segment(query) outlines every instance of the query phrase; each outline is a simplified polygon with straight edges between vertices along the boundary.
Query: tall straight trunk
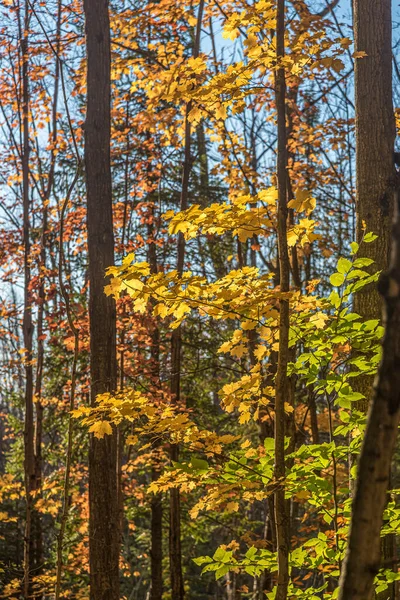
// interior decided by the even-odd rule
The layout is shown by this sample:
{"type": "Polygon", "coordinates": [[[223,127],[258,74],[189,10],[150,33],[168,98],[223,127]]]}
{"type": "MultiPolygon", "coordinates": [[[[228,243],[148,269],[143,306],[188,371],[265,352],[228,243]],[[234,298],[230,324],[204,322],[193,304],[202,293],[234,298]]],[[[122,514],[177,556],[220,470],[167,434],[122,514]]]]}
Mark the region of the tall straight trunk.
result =
{"type": "MultiPolygon", "coordinates": [[[[40,259],[41,276],[38,294],[39,302],[37,320],[37,355],[35,389],[35,402],[36,414],[34,448],[35,456],[35,476],[37,488],[40,492],[42,485],[42,444],[43,422],[42,388],[44,357],[44,315],[46,298],[45,297],[45,273],[47,258],[47,254],[48,202],[53,188],[56,155],[55,148],[57,137],[57,113],[60,72],[60,37],[62,4],[61,0],[59,0],[57,15],[55,74],[54,79],[54,92],[52,112],[52,147],[50,155],[50,166],[47,183],[43,193],[42,204],[43,208],[40,259]]],[[[34,538],[36,573],[40,574],[43,558],[43,540],[41,520],[38,513],[34,513],[34,538]]]]}
{"type": "MultiPolygon", "coordinates": [[[[151,579],[150,600],[162,600],[163,588],[162,565],[163,552],[162,549],[163,527],[162,520],[163,516],[162,495],[158,493],[152,495],[151,504],[151,579]]],[[[151,368],[152,386],[156,389],[160,389],[160,337],[159,324],[155,320],[153,330],[151,333],[151,368]]],[[[152,460],[151,475],[152,481],[157,481],[160,475],[160,465],[159,454],[160,442],[156,439],[152,444],[152,460]]],[[[155,274],[158,270],[156,248],[154,241],[150,242],[148,250],[148,259],[150,266],[151,272],[155,274]]],[[[154,205],[151,206],[151,223],[148,224],[148,237],[153,240],[155,232],[154,205]]]]}
{"type": "MultiPolygon", "coordinates": [[[[202,207],[205,207],[209,205],[211,201],[210,192],[209,169],[208,160],[206,139],[203,120],[196,126],[196,131],[198,155],[200,175],[200,188],[199,201],[202,207]]],[[[222,278],[226,273],[226,263],[219,241],[213,236],[208,236],[206,241],[211,261],[217,278],[222,278]]]]}
{"type": "MultiPolygon", "coordinates": [[[[368,229],[379,236],[375,243],[366,245],[362,250],[362,255],[374,259],[376,270],[385,270],[388,266],[390,250],[390,233],[393,211],[394,165],[393,157],[395,132],[392,97],[392,49],[391,0],[353,0],[354,18],[355,48],[356,52],[366,52],[366,57],[355,59],[355,114],[356,136],[356,188],[357,241],[362,241],[364,221],[368,229]]],[[[370,286],[355,295],[355,310],[364,320],[381,318],[381,300],[374,286],[370,286]]],[[[372,378],[358,378],[356,382],[357,390],[366,395],[366,400],[357,407],[366,411],[372,391],[372,378]]]]}
{"type": "Polygon", "coordinates": [[[24,8],[24,25],[21,40],[22,70],[22,84],[23,136],[22,159],[23,193],[23,233],[24,255],[24,295],[23,334],[25,353],[25,412],[24,435],[24,464],[26,503],[26,517],[24,543],[24,597],[28,598],[31,594],[31,577],[34,566],[34,558],[32,528],[33,516],[33,502],[32,493],[36,489],[34,439],[33,373],[32,359],[33,337],[32,308],[32,301],[30,289],[31,279],[30,254],[30,196],[29,173],[30,148],[29,139],[29,83],[28,60],[29,24],[29,9],[27,1],[24,8]]]}
{"type": "MultiPolygon", "coordinates": [[[[289,551],[289,524],[288,505],[285,499],[285,423],[286,419],[284,405],[289,393],[289,383],[287,373],[287,367],[289,359],[289,303],[287,299],[280,299],[279,340],[279,348],[276,379],[275,406],[275,477],[279,485],[275,493],[275,516],[278,559],[278,575],[276,599],[283,600],[287,598],[289,575],[288,559],[289,551]]],[[[284,68],[281,64],[285,53],[285,0],[277,0],[277,23],[276,38],[277,68],[275,79],[275,97],[277,113],[277,132],[278,144],[277,167],[278,197],[278,241],[280,276],[280,291],[284,293],[289,291],[290,279],[290,266],[287,242],[287,221],[288,217],[287,196],[287,144],[286,121],[286,105],[285,101],[286,91],[285,73],[284,68]]]]}
{"type": "Polygon", "coordinates": [[[400,418],[400,234],[400,196],[396,193],[396,220],[393,229],[393,247],[391,264],[389,273],[381,279],[379,287],[385,302],[385,333],[382,358],[375,386],[359,461],[355,495],[353,502],[349,541],[340,581],[339,600],[365,600],[372,597],[374,578],[379,569],[381,561],[381,539],[380,535],[390,478],[390,467],[396,443],[400,418]]]}
{"type": "MultiPolygon", "coordinates": [[[[87,68],[87,110],[85,126],[85,161],[87,196],[87,214],[90,296],[89,301],[91,404],[95,405],[97,394],[115,391],[117,373],[116,350],[116,312],[114,300],[104,294],[105,269],[114,263],[114,249],[110,152],[111,119],[110,114],[111,95],[110,72],[111,63],[108,0],[85,0],[84,4],[86,28],[87,68]]],[[[117,476],[117,437],[115,432],[102,439],[90,438],[89,459],[89,543],[90,565],[90,596],[92,600],[119,600],[119,516],[117,476]]]]}
{"type": "MultiPolygon", "coordinates": [[[[184,600],[184,587],[182,570],[181,527],[180,494],[178,488],[172,488],[170,494],[169,556],[170,560],[171,594],[172,600],[184,600]]],[[[192,166],[191,151],[191,127],[188,117],[193,104],[189,101],[186,106],[185,119],[184,158],[182,174],[182,183],[180,205],[180,211],[187,209],[189,181],[192,166]]],[[[182,331],[180,326],[173,331],[171,338],[171,376],[170,389],[174,402],[178,404],[180,400],[180,390],[182,331]]],[[[201,28],[204,4],[204,0],[201,0],[199,5],[196,32],[193,50],[193,58],[199,57],[201,28]]],[[[177,246],[177,270],[179,277],[183,273],[185,250],[185,242],[183,234],[179,231],[177,246]]],[[[179,455],[179,447],[173,443],[170,449],[170,460],[177,463],[179,455]]]]}

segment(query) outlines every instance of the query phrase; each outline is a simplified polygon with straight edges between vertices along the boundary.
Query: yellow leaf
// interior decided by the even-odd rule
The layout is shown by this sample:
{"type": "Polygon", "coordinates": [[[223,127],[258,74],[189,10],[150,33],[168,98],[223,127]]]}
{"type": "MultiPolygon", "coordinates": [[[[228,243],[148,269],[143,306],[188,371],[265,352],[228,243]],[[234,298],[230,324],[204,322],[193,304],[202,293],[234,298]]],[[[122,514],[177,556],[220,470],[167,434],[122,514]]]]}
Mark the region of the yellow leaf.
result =
{"type": "Polygon", "coordinates": [[[144,283],[139,279],[129,279],[129,281],[127,285],[130,289],[132,289],[140,291],[143,289],[144,285],[144,283]]]}
{"type": "Polygon", "coordinates": [[[309,498],[311,494],[309,490],[303,490],[295,494],[297,499],[305,499],[309,498]]]}
{"type": "Polygon", "coordinates": [[[237,358],[241,358],[246,351],[246,349],[244,345],[243,344],[239,344],[239,345],[234,347],[230,352],[231,355],[237,357],[237,358]]]}
{"type": "Polygon", "coordinates": [[[104,291],[107,296],[112,296],[116,299],[119,297],[122,281],[121,279],[117,277],[113,277],[110,282],[109,285],[105,286],[104,291]]]}
{"type": "Polygon", "coordinates": [[[315,209],[316,205],[316,199],[311,196],[310,192],[306,190],[298,189],[295,194],[295,198],[288,202],[288,207],[293,209],[299,212],[306,211],[311,211],[315,209]]]}
{"type": "Polygon", "coordinates": [[[126,441],[127,445],[135,445],[138,441],[138,436],[132,435],[128,436],[127,435],[126,441]]]}
{"type": "Polygon", "coordinates": [[[294,230],[295,229],[289,229],[287,233],[287,240],[288,246],[294,246],[296,243],[298,239],[298,236],[294,230]]]}
{"type": "Polygon", "coordinates": [[[250,412],[244,412],[240,414],[239,419],[239,424],[244,424],[248,422],[250,420],[251,416],[250,412]]]}
{"type": "Polygon", "coordinates": [[[275,205],[278,198],[278,192],[276,188],[274,187],[268,188],[270,189],[259,191],[258,196],[259,200],[269,205],[275,205]]]}
{"type": "Polygon", "coordinates": [[[227,503],[226,508],[227,512],[237,512],[239,507],[239,506],[238,502],[234,501],[227,503]]]}
{"type": "Polygon", "coordinates": [[[160,316],[161,318],[165,318],[168,312],[168,308],[165,304],[161,303],[159,303],[154,307],[153,314],[156,316],[160,316]]]}
{"type": "Polygon", "coordinates": [[[218,353],[224,353],[229,352],[232,346],[232,344],[229,340],[228,342],[224,342],[220,347],[219,346],[218,353]]]}
{"type": "Polygon", "coordinates": [[[215,115],[217,119],[219,119],[226,120],[227,116],[227,112],[225,107],[224,104],[220,104],[216,109],[215,111],[215,115]]]}
{"type": "Polygon", "coordinates": [[[95,438],[101,439],[106,435],[111,435],[112,433],[112,428],[109,422],[107,421],[100,421],[95,423],[89,428],[89,432],[94,433],[95,438]]]}
{"type": "Polygon", "coordinates": [[[123,267],[127,267],[131,265],[131,264],[135,259],[135,253],[132,252],[127,255],[126,255],[122,261],[122,265],[123,267]]]}
{"type": "Polygon", "coordinates": [[[182,301],[173,313],[175,317],[178,320],[183,318],[185,314],[189,313],[191,311],[190,306],[183,302],[182,301]]]}
{"type": "Polygon", "coordinates": [[[318,329],[323,329],[325,326],[326,321],[330,318],[325,314],[323,313],[317,313],[313,315],[312,315],[310,319],[310,323],[311,323],[318,329]]]}
{"type": "Polygon", "coordinates": [[[284,403],[284,408],[285,412],[289,414],[294,412],[294,408],[287,402],[284,403]]]}
{"type": "Polygon", "coordinates": [[[263,360],[261,359],[266,355],[267,351],[267,347],[263,345],[258,345],[255,351],[254,352],[255,357],[259,360],[263,360]]]}

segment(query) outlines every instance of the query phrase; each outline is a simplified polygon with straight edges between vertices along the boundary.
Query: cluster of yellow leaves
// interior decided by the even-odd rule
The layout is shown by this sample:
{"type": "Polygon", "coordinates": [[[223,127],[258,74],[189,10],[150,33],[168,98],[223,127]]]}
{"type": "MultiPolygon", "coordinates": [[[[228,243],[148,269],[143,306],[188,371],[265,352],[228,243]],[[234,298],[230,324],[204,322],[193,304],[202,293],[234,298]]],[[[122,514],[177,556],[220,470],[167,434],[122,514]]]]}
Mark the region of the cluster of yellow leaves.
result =
{"type": "Polygon", "coordinates": [[[163,216],[170,220],[169,231],[171,235],[182,232],[187,240],[200,234],[213,235],[221,235],[229,231],[242,242],[256,235],[268,236],[271,231],[272,224],[271,219],[271,208],[275,208],[277,197],[277,190],[273,187],[262,191],[256,196],[244,195],[234,197],[231,202],[221,203],[214,203],[205,208],[198,205],[193,205],[187,210],[177,213],[169,211],[163,216]]]}
{"type": "Polygon", "coordinates": [[[316,206],[316,198],[312,197],[309,191],[301,189],[298,189],[295,194],[295,198],[288,202],[288,207],[292,208],[298,212],[302,212],[304,211],[308,213],[313,211],[316,206]]]}
{"type": "Polygon", "coordinates": [[[252,449],[252,456],[255,460],[254,464],[244,465],[232,455],[223,458],[236,464],[239,470],[235,473],[226,469],[223,463],[216,462],[210,465],[205,461],[194,459],[187,465],[174,464],[174,469],[165,472],[149,486],[148,491],[154,493],[166,492],[172,488],[178,487],[182,493],[188,493],[199,488],[204,493],[190,510],[191,517],[196,518],[201,510],[211,511],[222,510],[229,512],[234,512],[238,510],[240,500],[251,502],[257,500],[262,501],[272,493],[274,485],[274,481],[271,468],[271,476],[266,478],[257,469],[259,454],[258,450],[252,449]]]}
{"type": "Polygon", "coordinates": [[[165,439],[177,443],[181,443],[193,450],[201,451],[208,455],[221,454],[224,445],[234,442],[238,437],[229,434],[219,435],[212,431],[200,429],[190,418],[189,414],[175,405],[164,402],[155,402],[141,393],[131,389],[114,395],[107,393],[98,395],[96,407],[82,406],[72,412],[73,418],[81,418],[82,424],[88,427],[90,432],[100,439],[112,433],[113,427],[118,425],[125,420],[135,424],[135,435],[129,436],[128,443],[136,444],[139,434],[144,433],[156,439],[165,439]]]}
{"type": "Polygon", "coordinates": [[[232,271],[222,278],[214,282],[209,282],[206,278],[193,275],[190,271],[186,272],[180,278],[175,270],[167,273],[150,274],[149,264],[143,262],[135,263],[133,254],[125,258],[122,267],[110,267],[106,273],[112,277],[110,283],[105,289],[106,293],[118,298],[123,291],[134,299],[134,311],[145,313],[150,297],[156,302],[153,311],[155,316],[165,317],[173,316],[175,320],[170,327],[177,327],[191,310],[198,310],[201,315],[221,319],[239,319],[244,322],[243,327],[249,329],[255,328],[263,319],[277,315],[276,302],[281,298],[290,298],[292,293],[282,293],[271,285],[272,274],[260,274],[256,267],[246,267],[232,271]]]}
{"type": "MultiPolygon", "coordinates": [[[[2,504],[7,500],[16,500],[24,494],[24,490],[22,484],[14,479],[14,475],[7,473],[0,476],[0,504],[2,504]]],[[[17,522],[17,518],[13,516],[10,516],[8,512],[4,511],[0,511],[0,523],[6,523],[17,522]]]]}
{"type": "Polygon", "coordinates": [[[247,423],[251,418],[258,422],[260,405],[264,406],[268,406],[274,396],[274,389],[270,386],[265,386],[265,373],[261,373],[261,366],[258,364],[250,369],[250,372],[244,375],[239,379],[231,383],[225,384],[220,393],[221,401],[224,408],[228,413],[233,412],[236,408],[239,413],[239,424],[247,423]]]}
{"type": "Polygon", "coordinates": [[[322,238],[320,234],[313,233],[316,226],[316,222],[312,219],[304,218],[305,219],[300,219],[298,223],[289,229],[287,235],[287,242],[289,246],[294,246],[298,244],[303,247],[307,244],[311,243],[322,238]]]}

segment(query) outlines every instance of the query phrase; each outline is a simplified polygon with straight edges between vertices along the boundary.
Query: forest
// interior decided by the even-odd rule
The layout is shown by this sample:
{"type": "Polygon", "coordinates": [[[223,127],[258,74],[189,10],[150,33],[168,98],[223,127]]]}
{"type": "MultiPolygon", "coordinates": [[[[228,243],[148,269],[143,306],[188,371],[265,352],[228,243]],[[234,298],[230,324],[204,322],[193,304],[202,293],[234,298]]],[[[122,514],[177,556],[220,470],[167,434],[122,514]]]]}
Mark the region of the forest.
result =
{"type": "Polygon", "coordinates": [[[0,598],[51,600],[400,600],[400,332],[400,147],[395,140],[400,127],[400,8],[386,0],[0,0],[0,598]]]}

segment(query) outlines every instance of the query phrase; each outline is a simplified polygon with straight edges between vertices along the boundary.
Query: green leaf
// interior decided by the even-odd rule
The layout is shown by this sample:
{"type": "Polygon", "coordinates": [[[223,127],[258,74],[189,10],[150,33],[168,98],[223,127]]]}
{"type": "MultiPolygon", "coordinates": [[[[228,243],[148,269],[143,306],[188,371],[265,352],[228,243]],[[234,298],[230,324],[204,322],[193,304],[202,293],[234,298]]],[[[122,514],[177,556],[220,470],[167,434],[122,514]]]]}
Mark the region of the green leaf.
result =
{"type": "Polygon", "coordinates": [[[251,559],[254,557],[257,552],[257,548],[255,546],[251,546],[247,552],[246,553],[246,558],[251,559]]]}
{"type": "Polygon", "coordinates": [[[200,557],[199,557],[192,559],[193,561],[196,565],[200,566],[207,563],[211,563],[212,562],[212,558],[208,556],[202,556],[200,557]]]}
{"type": "Polygon", "coordinates": [[[336,291],[332,291],[328,299],[335,308],[338,308],[340,305],[341,300],[337,292],[336,291]]]}
{"type": "Polygon", "coordinates": [[[363,239],[364,242],[369,243],[373,242],[378,237],[377,235],[372,233],[373,232],[370,232],[366,234],[363,239]]]}
{"type": "Polygon", "coordinates": [[[207,461],[193,457],[191,459],[191,464],[194,470],[208,470],[209,466],[207,461]]]}
{"type": "Polygon", "coordinates": [[[353,255],[357,253],[359,249],[359,244],[357,242],[353,242],[350,244],[351,250],[351,254],[353,255]]]}
{"type": "Polygon", "coordinates": [[[264,442],[264,446],[265,450],[270,451],[274,449],[275,443],[274,438],[265,438],[264,442]]]}
{"type": "Polygon", "coordinates": [[[343,283],[345,279],[345,276],[341,273],[335,273],[330,276],[330,282],[333,286],[338,287],[340,287],[343,283]]]}
{"type": "Polygon", "coordinates": [[[359,258],[354,261],[354,267],[356,267],[356,268],[369,266],[374,263],[374,260],[370,258],[359,258]]]}
{"type": "Polygon", "coordinates": [[[230,569],[229,565],[221,565],[223,566],[219,567],[215,573],[215,576],[216,580],[224,576],[230,569]]]}
{"type": "Polygon", "coordinates": [[[337,265],[337,269],[339,273],[346,274],[350,271],[352,267],[352,263],[351,261],[347,259],[342,257],[343,258],[340,258],[337,265]]]}
{"type": "Polygon", "coordinates": [[[226,550],[220,547],[216,550],[216,551],[213,556],[213,560],[216,561],[222,561],[224,558],[226,554],[226,550]]]}

